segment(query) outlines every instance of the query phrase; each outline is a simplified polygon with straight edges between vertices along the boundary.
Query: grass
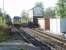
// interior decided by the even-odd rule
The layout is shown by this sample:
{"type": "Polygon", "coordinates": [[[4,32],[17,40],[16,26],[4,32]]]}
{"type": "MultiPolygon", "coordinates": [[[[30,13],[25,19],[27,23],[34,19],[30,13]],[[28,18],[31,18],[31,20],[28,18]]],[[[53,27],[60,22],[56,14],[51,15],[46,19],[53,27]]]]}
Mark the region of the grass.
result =
{"type": "Polygon", "coordinates": [[[20,50],[26,50],[22,48],[21,48],[20,50]]]}
{"type": "Polygon", "coordinates": [[[2,42],[7,41],[9,36],[8,37],[8,33],[2,32],[0,32],[0,42],[2,42]]]}
{"type": "Polygon", "coordinates": [[[4,26],[0,25],[0,42],[3,42],[8,40],[9,38],[9,32],[8,28],[7,28],[4,26]]]}

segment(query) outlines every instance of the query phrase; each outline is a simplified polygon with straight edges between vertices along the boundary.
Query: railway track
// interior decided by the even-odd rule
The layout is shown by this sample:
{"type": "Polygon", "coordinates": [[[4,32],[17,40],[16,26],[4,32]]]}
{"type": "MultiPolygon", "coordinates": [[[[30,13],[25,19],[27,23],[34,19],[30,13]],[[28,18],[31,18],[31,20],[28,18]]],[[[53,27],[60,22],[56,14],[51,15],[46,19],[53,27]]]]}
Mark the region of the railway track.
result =
{"type": "Polygon", "coordinates": [[[59,37],[52,36],[48,34],[38,31],[34,29],[24,29],[26,28],[22,29],[26,32],[28,32],[34,36],[34,37],[38,37],[40,40],[41,41],[44,43],[45,42],[51,44],[53,46],[55,46],[53,47],[57,49],[55,50],[65,50],[66,48],[66,44],[64,40],[65,39],[63,39],[59,37]]]}
{"type": "Polygon", "coordinates": [[[22,40],[28,43],[29,43],[31,42],[27,40],[25,36],[24,38],[24,35],[17,31],[16,30],[16,34],[20,37],[20,40],[22,40]]]}
{"type": "Polygon", "coordinates": [[[65,39],[63,37],[53,34],[48,32],[44,32],[37,29],[31,29],[38,32],[39,32],[39,33],[47,35],[58,40],[65,42],[65,39]]]}
{"type": "Polygon", "coordinates": [[[25,38],[28,42],[33,44],[34,46],[42,48],[40,49],[42,50],[51,50],[51,48],[45,44],[44,44],[36,39],[34,38],[36,37],[33,37],[28,33],[23,30],[19,30],[18,33],[21,35],[19,36],[25,37],[25,38]]]}
{"type": "Polygon", "coordinates": [[[57,40],[57,42],[61,42],[59,44],[63,45],[62,44],[64,45],[62,46],[66,48],[66,44],[65,46],[66,42],[65,39],[63,37],[57,36],[53,34],[46,32],[45,33],[39,30],[33,29],[32,30],[40,33],[48,36],[53,38],[57,40]]]}
{"type": "Polygon", "coordinates": [[[21,40],[27,43],[31,43],[22,35],[24,34],[20,34],[20,33],[16,27],[12,26],[12,28],[10,28],[10,34],[12,38],[12,40],[21,40]]]}

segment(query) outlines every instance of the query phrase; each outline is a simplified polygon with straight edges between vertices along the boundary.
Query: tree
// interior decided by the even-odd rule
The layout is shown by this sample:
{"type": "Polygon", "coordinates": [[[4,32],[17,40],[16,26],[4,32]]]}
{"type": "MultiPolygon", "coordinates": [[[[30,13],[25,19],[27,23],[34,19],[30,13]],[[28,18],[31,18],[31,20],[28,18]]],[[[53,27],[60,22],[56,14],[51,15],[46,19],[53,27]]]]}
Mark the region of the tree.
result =
{"type": "Polygon", "coordinates": [[[21,15],[22,19],[22,21],[25,21],[27,23],[29,19],[28,17],[28,13],[24,10],[23,10],[21,15]]]}
{"type": "Polygon", "coordinates": [[[44,17],[49,17],[54,18],[55,16],[55,10],[50,8],[47,8],[44,12],[44,17]]]}
{"type": "Polygon", "coordinates": [[[0,16],[3,16],[2,9],[0,7],[0,16]]]}
{"type": "Polygon", "coordinates": [[[64,0],[58,0],[57,7],[57,11],[58,15],[62,17],[62,18],[66,16],[66,8],[64,4],[65,3],[64,0]]]}
{"type": "Polygon", "coordinates": [[[43,8],[43,6],[42,2],[36,2],[36,4],[35,5],[39,7],[43,8]]]}
{"type": "Polygon", "coordinates": [[[0,24],[5,24],[4,19],[5,21],[5,16],[4,18],[2,10],[0,7],[0,24]]]}
{"type": "Polygon", "coordinates": [[[11,23],[12,25],[11,18],[8,14],[5,16],[6,20],[6,24],[10,25],[11,23]]]}

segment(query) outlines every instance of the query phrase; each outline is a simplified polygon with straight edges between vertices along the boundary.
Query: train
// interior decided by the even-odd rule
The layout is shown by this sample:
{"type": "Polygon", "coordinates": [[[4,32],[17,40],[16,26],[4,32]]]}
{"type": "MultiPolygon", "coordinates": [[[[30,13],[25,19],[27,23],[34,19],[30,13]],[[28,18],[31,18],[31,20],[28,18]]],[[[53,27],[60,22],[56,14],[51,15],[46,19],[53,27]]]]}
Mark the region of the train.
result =
{"type": "Polygon", "coordinates": [[[21,26],[21,17],[17,16],[14,16],[13,21],[13,25],[17,27],[21,26]]]}

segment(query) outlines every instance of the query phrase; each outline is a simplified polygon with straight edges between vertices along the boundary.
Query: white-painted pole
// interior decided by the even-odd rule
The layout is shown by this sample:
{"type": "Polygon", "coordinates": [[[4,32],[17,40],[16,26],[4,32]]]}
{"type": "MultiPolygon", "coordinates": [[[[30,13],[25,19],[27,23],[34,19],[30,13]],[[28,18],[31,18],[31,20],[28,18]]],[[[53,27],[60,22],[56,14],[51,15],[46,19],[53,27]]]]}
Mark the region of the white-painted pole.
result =
{"type": "Polygon", "coordinates": [[[3,1],[3,17],[4,15],[4,0],[3,1]]]}

